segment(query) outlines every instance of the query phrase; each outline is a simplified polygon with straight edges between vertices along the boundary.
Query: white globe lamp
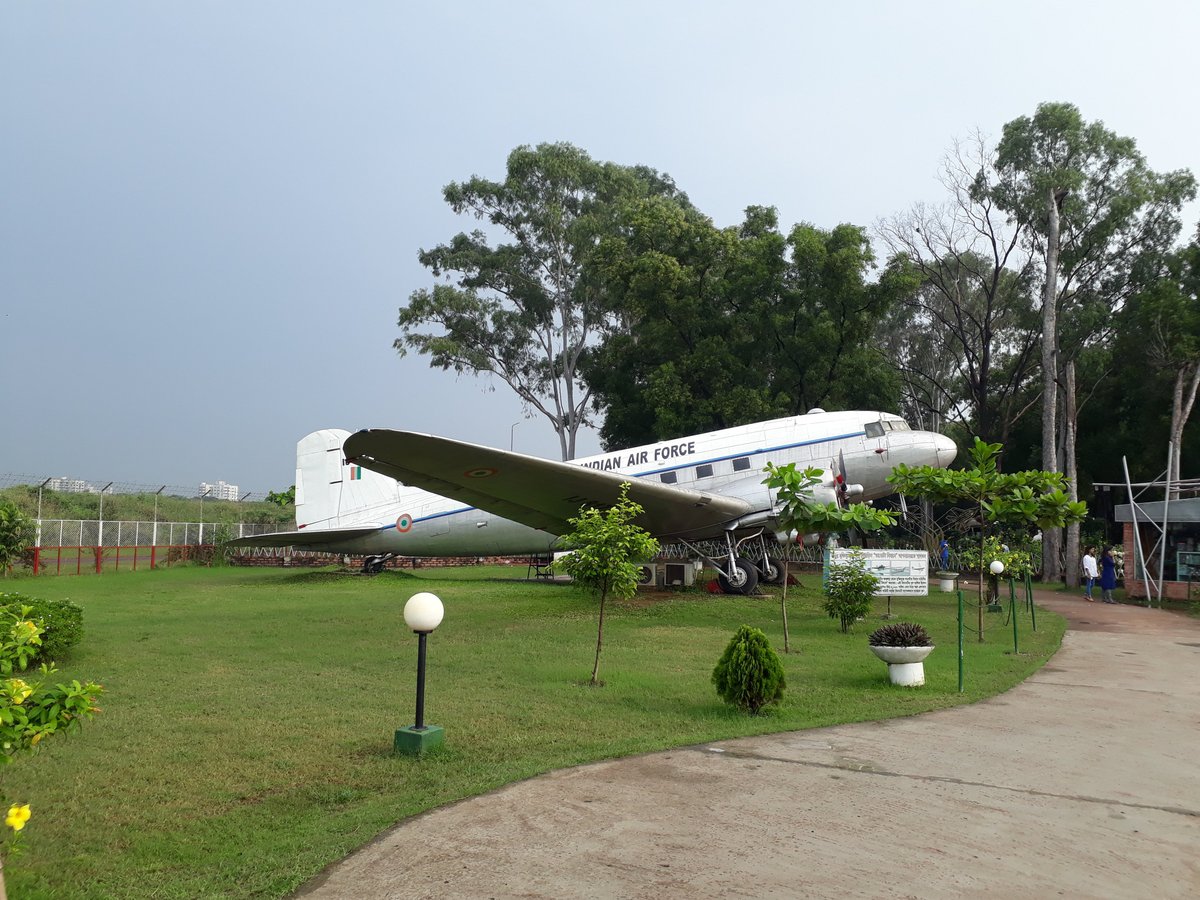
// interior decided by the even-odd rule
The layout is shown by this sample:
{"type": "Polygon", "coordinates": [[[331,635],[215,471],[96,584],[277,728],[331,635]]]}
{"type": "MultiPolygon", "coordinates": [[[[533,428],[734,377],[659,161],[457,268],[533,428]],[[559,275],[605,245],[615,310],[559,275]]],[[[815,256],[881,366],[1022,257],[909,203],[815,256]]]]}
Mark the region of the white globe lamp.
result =
{"type": "Polygon", "coordinates": [[[435,594],[428,592],[421,592],[414,595],[406,602],[403,613],[406,624],[416,633],[429,633],[435,630],[440,624],[444,615],[444,608],[441,600],[435,594]]]}

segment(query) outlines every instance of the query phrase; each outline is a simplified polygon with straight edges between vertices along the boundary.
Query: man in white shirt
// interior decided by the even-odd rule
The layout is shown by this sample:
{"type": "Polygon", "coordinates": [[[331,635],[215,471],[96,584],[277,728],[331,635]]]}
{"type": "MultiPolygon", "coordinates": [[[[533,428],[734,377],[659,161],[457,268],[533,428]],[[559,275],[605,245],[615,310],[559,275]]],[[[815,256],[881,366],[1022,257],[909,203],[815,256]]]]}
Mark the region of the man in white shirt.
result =
{"type": "Polygon", "coordinates": [[[1093,601],[1092,591],[1094,583],[1098,577],[1097,561],[1094,555],[1094,547],[1087,547],[1082,558],[1082,567],[1085,580],[1085,596],[1088,601],[1093,601]]]}

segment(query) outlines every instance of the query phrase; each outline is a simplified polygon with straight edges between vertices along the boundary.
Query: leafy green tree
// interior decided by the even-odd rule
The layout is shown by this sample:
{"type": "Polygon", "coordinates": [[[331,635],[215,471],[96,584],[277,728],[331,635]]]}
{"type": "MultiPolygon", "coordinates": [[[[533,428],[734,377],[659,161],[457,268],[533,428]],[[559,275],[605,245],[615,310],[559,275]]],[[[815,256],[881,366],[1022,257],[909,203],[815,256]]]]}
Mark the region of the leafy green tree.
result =
{"type": "MultiPolygon", "coordinates": [[[[1151,171],[1132,138],[1119,136],[1099,122],[1086,123],[1077,107],[1068,103],[1042,103],[1032,117],[1024,116],[1005,124],[998,147],[994,182],[982,177],[974,188],[979,197],[989,197],[1019,227],[1027,228],[1032,246],[1044,262],[1042,286],[1042,469],[1066,472],[1070,491],[1075,491],[1076,423],[1078,414],[1072,365],[1083,348],[1106,338],[1115,311],[1143,285],[1146,273],[1154,270],[1179,233],[1179,208],[1196,193],[1195,178],[1185,170],[1161,174],[1151,171]]],[[[1054,581],[1064,574],[1061,532],[1055,528],[1043,532],[1043,573],[1054,581]]],[[[1068,533],[1067,556],[1078,559],[1078,528],[1068,533]]],[[[1077,577],[1074,564],[1064,569],[1069,583],[1077,577]]]]}
{"type": "Polygon", "coordinates": [[[803,224],[783,235],[774,209],[751,206],[741,227],[717,229],[707,217],[673,203],[652,198],[623,205],[621,228],[602,241],[589,266],[596,281],[603,283],[624,329],[609,336],[585,362],[585,377],[606,417],[600,434],[606,447],[635,444],[798,413],[819,405],[892,407],[899,385],[882,357],[870,346],[875,319],[910,281],[900,270],[886,272],[877,284],[866,281],[874,260],[864,230],[846,224],[828,232],[803,224]]]}
{"type": "Polygon", "coordinates": [[[402,335],[393,344],[402,357],[411,349],[429,357],[431,366],[476,375],[488,373],[498,376],[531,408],[547,418],[558,434],[563,459],[574,458],[577,431],[586,421],[591,393],[580,381],[579,366],[585,351],[612,323],[608,301],[600,284],[584,276],[584,265],[600,239],[611,231],[618,202],[632,196],[665,196],[682,205],[688,202],[669,178],[650,169],[598,162],[576,147],[562,143],[518,147],[508,157],[506,178],[499,182],[478,177],[445,186],[444,198],[455,213],[473,215],[509,240],[493,245],[484,230],[458,234],[448,243],[420,252],[419,259],[436,277],[457,273],[456,282],[415,291],[398,315],[402,335]]]}
{"type": "Polygon", "coordinates": [[[13,502],[0,500],[0,570],[6,578],[14,562],[19,559],[24,548],[30,544],[33,539],[33,522],[13,502]]]}
{"type": "Polygon", "coordinates": [[[1001,444],[985,442],[977,437],[972,448],[968,451],[969,468],[950,470],[929,466],[897,465],[887,480],[901,493],[912,496],[925,497],[935,502],[969,505],[980,526],[979,546],[978,640],[984,641],[984,581],[988,574],[985,553],[989,525],[999,524],[1041,528],[1044,534],[1047,529],[1083,520],[1087,513],[1087,504],[1072,500],[1066,491],[1065,477],[1062,473],[1036,470],[1007,473],[998,472],[1001,444]]]}
{"type": "Polygon", "coordinates": [[[1147,289],[1134,296],[1124,312],[1119,340],[1120,353],[1132,359],[1149,364],[1152,369],[1165,375],[1171,381],[1171,400],[1170,441],[1175,445],[1170,476],[1174,484],[1180,480],[1183,432],[1192,412],[1200,382],[1200,228],[1196,237],[1186,248],[1168,256],[1164,261],[1162,273],[1147,289]]]}
{"type": "MultiPolygon", "coordinates": [[[[896,516],[889,511],[858,503],[843,506],[835,502],[816,502],[814,495],[815,488],[824,480],[824,470],[812,466],[799,471],[794,463],[779,466],[768,462],[766,469],[767,477],[763,482],[775,495],[775,515],[781,531],[788,533],[795,532],[799,540],[804,534],[838,532],[854,529],[860,532],[870,532],[896,523],[896,516]]],[[[781,600],[781,608],[786,652],[790,652],[786,605],[787,593],[787,579],[785,575],[781,600]]]]}
{"type": "Polygon", "coordinates": [[[829,565],[824,589],[825,599],[822,606],[829,616],[839,621],[840,631],[848,634],[855,621],[866,616],[870,611],[872,601],[879,582],[877,577],[866,570],[864,558],[860,551],[854,550],[847,562],[829,565]]]}
{"type": "Polygon", "coordinates": [[[632,521],[643,512],[643,507],[628,497],[629,482],[622,486],[617,502],[605,511],[583,506],[579,516],[569,519],[573,529],[560,538],[560,543],[573,551],[561,559],[562,566],[573,579],[599,596],[599,615],[594,667],[591,676],[591,684],[597,684],[602,641],[606,599],[610,596],[626,599],[636,594],[638,579],[638,562],[650,559],[658,552],[659,543],[632,521]]]}
{"type": "Polygon", "coordinates": [[[713,671],[711,679],[720,697],[726,702],[756,715],[767,705],[776,702],[781,698],[786,685],[785,673],[780,659],[761,630],[743,624],[736,632],[713,671]]]}

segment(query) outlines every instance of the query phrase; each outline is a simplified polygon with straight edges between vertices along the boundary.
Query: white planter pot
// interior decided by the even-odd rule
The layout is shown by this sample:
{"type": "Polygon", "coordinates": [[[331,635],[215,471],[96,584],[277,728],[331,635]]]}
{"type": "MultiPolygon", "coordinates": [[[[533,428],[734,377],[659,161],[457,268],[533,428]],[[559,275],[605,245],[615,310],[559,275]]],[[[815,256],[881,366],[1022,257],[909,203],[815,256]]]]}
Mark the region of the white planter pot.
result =
{"type": "Polygon", "coordinates": [[[939,590],[943,592],[954,592],[958,573],[944,572],[937,573],[939,590]]]}
{"type": "Polygon", "coordinates": [[[889,679],[892,684],[904,686],[921,686],[925,684],[923,661],[933,650],[933,646],[917,647],[872,646],[869,648],[879,658],[888,664],[889,679]]]}

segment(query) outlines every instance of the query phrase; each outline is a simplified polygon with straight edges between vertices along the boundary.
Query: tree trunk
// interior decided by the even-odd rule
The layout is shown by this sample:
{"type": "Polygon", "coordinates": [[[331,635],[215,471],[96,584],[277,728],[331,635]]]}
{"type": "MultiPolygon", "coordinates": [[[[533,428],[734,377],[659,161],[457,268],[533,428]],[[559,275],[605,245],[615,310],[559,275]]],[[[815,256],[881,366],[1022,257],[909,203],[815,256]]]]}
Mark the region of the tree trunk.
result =
{"type": "Polygon", "coordinates": [[[1170,439],[1173,445],[1171,470],[1168,475],[1172,485],[1170,499],[1174,500],[1179,498],[1178,484],[1180,480],[1183,430],[1190,417],[1200,382],[1200,361],[1185,364],[1177,372],[1173,391],[1172,414],[1170,433],[1170,439]]]}
{"type": "Polygon", "coordinates": [[[786,601],[787,603],[787,588],[788,588],[791,548],[791,543],[789,542],[784,545],[783,557],[781,561],[783,568],[783,586],[781,604],[782,621],[784,637],[784,646],[785,654],[790,652],[789,632],[788,625],[786,601]]]}
{"type": "MultiPolygon", "coordinates": [[[[1054,188],[1049,188],[1046,195],[1048,220],[1045,282],[1043,300],[1041,359],[1043,388],[1042,407],[1042,469],[1048,471],[1060,471],[1057,455],[1057,424],[1056,419],[1058,399],[1057,390],[1057,289],[1060,229],[1059,211],[1054,188]]],[[[1061,529],[1052,528],[1043,530],[1042,549],[1042,580],[1056,581],[1061,579],[1061,529]]]]}
{"type": "MultiPolygon", "coordinates": [[[[1077,437],[1077,416],[1075,366],[1074,361],[1068,361],[1065,366],[1064,401],[1065,408],[1063,425],[1064,437],[1064,467],[1068,482],[1068,497],[1073,502],[1078,501],[1076,449],[1077,437]]],[[[1064,574],[1066,586],[1072,589],[1080,587],[1080,522],[1073,522],[1066,527],[1066,541],[1064,574]]]]}
{"type": "Polygon", "coordinates": [[[607,591],[601,593],[599,620],[595,659],[593,671],[591,675],[591,685],[598,685],[598,673],[602,642],[602,637],[605,601],[607,591]]]}

